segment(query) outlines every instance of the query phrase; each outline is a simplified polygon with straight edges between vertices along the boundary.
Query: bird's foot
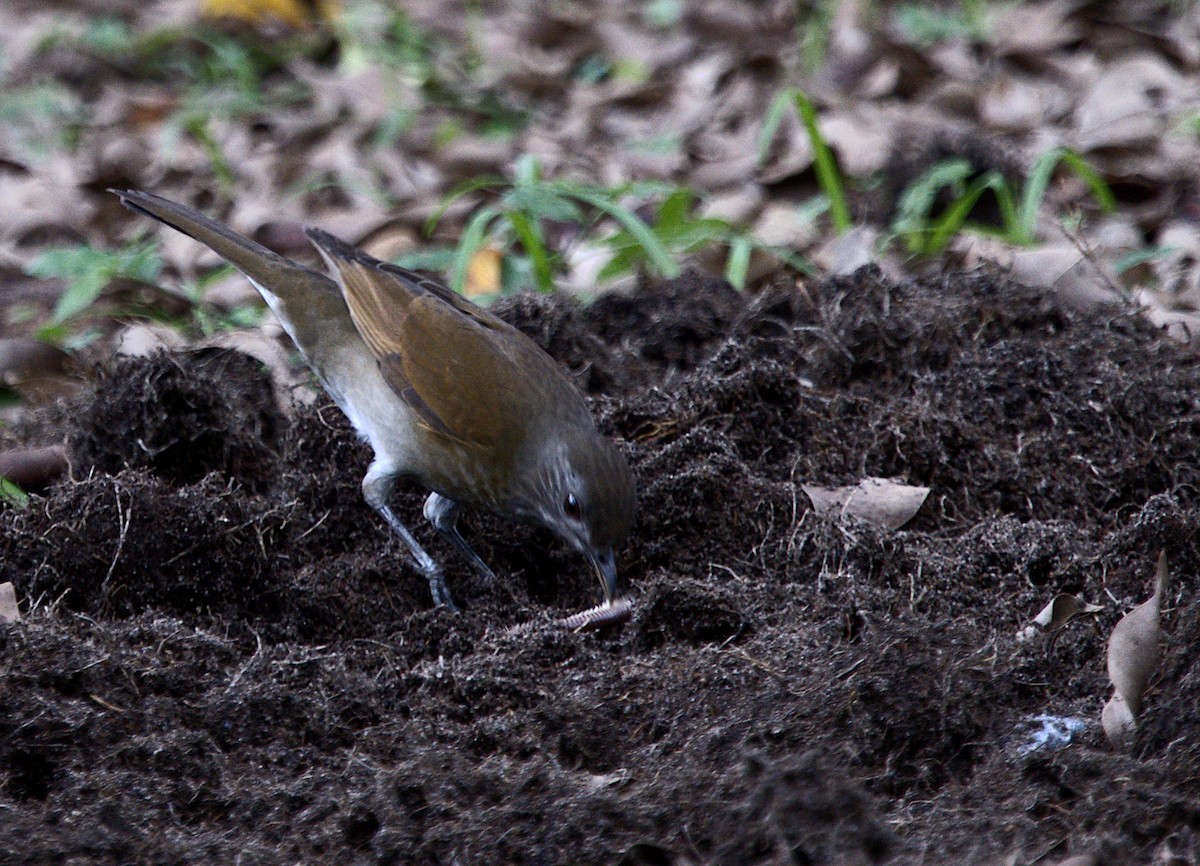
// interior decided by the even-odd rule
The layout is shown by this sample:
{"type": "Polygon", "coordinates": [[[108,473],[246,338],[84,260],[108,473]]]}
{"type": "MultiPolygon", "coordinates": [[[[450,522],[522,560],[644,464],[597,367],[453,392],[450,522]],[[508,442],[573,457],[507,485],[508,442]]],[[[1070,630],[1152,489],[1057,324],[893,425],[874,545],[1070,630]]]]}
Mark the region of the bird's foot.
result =
{"type": "Polygon", "coordinates": [[[431,593],[435,607],[444,608],[453,613],[458,613],[459,609],[453,600],[446,582],[440,572],[429,575],[428,580],[431,593]]]}

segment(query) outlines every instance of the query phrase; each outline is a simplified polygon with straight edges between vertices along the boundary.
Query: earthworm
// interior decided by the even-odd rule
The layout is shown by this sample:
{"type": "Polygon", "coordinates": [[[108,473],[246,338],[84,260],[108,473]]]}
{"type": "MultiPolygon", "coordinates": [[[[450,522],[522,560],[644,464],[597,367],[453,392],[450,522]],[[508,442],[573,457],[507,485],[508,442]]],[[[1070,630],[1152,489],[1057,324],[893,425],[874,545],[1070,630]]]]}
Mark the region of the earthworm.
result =
{"type": "Polygon", "coordinates": [[[580,631],[593,629],[625,621],[631,616],[633,605],[632,599],[624,597],[611,601],[607,601],[601,604],[559,620],[555,623],[569,629],[580,631]]]}

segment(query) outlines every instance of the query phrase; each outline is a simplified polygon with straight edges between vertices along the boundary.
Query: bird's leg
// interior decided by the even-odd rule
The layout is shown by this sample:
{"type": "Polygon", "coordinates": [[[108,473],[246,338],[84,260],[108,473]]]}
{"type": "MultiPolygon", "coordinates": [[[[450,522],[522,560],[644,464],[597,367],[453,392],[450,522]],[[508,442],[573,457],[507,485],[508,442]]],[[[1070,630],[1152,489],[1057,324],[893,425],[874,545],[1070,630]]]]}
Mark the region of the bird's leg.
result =
{"type": "Polygon", "coordinates": [[[392,529],[405,542],[419,569],[427,579],[435,606],[443,606],[453,611],[457,610],[440,567],[432,557],[426,552],[408,529],[396,515],[388,504],[394,481],[390,466],[381,466],[378,460],[371,465],[362,483],[363,497],[387,522],[392,529]]]}
{"type": "Polygon", "coordinates": [[[423,512],[425,516],[441,534],[449,540],[464,557],[485,579],[494,581],[496,578],[494,573],[463,537],[457,528],[456,521],[459,510],[458,503],[433,491],[424,504],[423,512]]]}

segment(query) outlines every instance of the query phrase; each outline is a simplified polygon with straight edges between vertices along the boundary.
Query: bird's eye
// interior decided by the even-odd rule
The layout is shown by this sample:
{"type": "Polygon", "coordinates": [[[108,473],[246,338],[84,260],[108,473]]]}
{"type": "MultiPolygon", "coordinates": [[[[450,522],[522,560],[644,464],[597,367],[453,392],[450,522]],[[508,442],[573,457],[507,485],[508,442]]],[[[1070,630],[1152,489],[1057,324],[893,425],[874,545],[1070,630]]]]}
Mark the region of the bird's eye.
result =
{"type": "Polygon", "coordinates": [[[569,517],[577,520],[581,518],[581,509],[578,501],[574,494],[568,493],[564,501],[563,506],[564,513],[569,517]]]}

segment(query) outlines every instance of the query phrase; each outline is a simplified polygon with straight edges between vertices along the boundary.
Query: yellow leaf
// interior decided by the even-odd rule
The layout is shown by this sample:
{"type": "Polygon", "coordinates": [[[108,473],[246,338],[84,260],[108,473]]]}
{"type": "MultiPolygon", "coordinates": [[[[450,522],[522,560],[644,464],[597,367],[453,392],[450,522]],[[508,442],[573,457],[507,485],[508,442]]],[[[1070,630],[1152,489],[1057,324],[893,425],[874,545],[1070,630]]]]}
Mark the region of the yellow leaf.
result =
{"type": "Polygon", "coordinates": [[[201,11],[204,16],[215,18],[233,18],[253,24],[260,24],[276,22],[299,28],[307,27],[317,20],[328,20],[337,10],[337,0],[201,0],[201,11]]]}
{"type": "Polygon", "coordinates": [[[497,249],[484,247],[475,252],[468,263],[463,292],[468,298],[499,293],[501,289],[503,254],[497,249]]]}

